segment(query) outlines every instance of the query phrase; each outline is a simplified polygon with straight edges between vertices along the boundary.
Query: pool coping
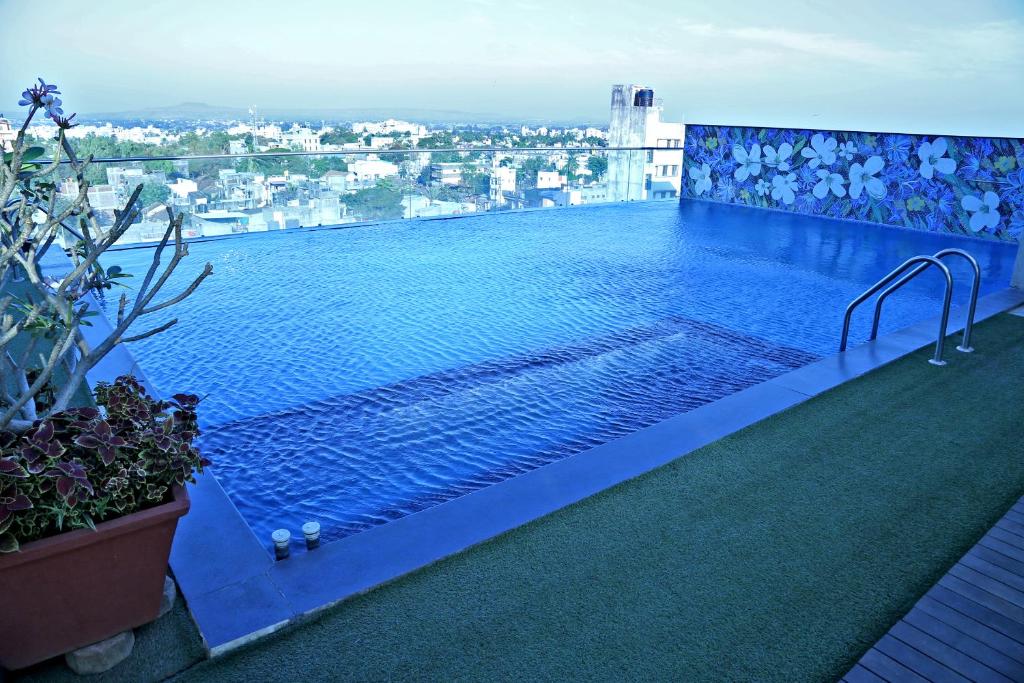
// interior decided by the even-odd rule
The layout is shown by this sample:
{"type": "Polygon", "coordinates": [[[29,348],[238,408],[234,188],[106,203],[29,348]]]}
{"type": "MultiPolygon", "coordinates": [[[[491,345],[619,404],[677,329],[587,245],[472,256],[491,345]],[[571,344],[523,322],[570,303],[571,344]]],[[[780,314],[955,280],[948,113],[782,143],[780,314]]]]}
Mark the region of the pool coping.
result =
{"type": "MultiPolygon", "coordinates": [[[[638,476],[934,342],[937,316],[784,374],[633,433],[436,506],[344,538],[308,553],[293,541],[293,556],[275,563],[266,544],[260,542],[211,472],[198,476],[196,484],[190,486],[191,510],[178,524],[169,563],[210,656],[218,656],[364,592],[638,476]]],[[[129,372],[156,393],[130,352],[120,345],[89,373],[89,382],[107,381],[129,372]]],[[[979,298],[976,319],[980,321],[1024,304],[1024,290],[1008,288],[979,298]]],[[[108,334],[111,326],[104,316],[97,316],[93,327],[82,330],[90,343],[108,334]]],[[[950,325],[950,333],[963,329],[961,323],[950,325]]],[[[947,358],[958,352],[948,347],[947,358]]]]}

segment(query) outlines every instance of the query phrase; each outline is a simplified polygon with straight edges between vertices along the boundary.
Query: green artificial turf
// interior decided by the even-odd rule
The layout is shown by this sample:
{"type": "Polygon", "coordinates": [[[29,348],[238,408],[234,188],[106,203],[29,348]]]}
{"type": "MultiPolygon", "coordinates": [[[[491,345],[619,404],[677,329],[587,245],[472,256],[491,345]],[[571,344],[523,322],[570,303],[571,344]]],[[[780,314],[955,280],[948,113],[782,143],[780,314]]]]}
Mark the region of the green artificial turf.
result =
{"type": "MultiPolygon", "coordinates": [[[[948,351],[949,366],[938,369],[925,362],[932,351],[924,350],[660,468],[341,605],[313,619],[223,657],[196,665],[179,676],[179,681],[490,680],[836,680],[1024,493],[1024,318],[1003,315],[979,325],[972,356],[948,351]]],[[[191,640],[167,648],[195,646],[191,640]]]]}

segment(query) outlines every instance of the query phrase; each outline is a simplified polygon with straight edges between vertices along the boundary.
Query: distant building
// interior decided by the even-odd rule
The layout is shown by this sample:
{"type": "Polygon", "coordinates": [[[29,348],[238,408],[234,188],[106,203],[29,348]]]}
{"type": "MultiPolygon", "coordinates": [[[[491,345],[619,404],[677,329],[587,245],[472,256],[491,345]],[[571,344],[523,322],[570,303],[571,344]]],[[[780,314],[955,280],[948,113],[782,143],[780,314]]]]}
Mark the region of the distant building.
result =
{"type": "Polygon", "coordinates": [[[566,184],[566,177],[557,171],[538,171],[537,176],[536,185],[537,189],[559,189],[566,184]]]}
{"type": "Polygon", "coordinates": [[[677,197],[680,191],[685,127],[683,123],[671,123],[660,120],[664,109],[654,99],[653,90],[639,85],[616,85],[612,87],[611,114],[608,139],[609,147],[655,147],[664,149],[641,151],[608,151],[608,171],[607,175],[608,201],[625,201],[677,197]]]}
{"type": "Polygon", "coordinates": [[[398,175],[399,170],[397,165],[393,163],[376,159],[367,159],[363,160],[359,160],[349,163],[348,168],[349,174],[354,182],[361,185],[374,185],[379,180],[398,175]]]}
{"type": "MultiPolygon", "coordinates": [[[[120,208],[121,203],[118,198],[118,194],[115,188],[110,185],[95,185],[89,187],[87,194],[90,206],[95,210],[104,211],[110,211],[120,208]]],[[[77,186],[75,192],[77,195],[77,186]]]]}
{"type": "Polygon", "coordinates": [[[412,218],[451,215],[457,215],[476,212],[478,208],[476,202],[456,202],[437,200],[433,200],[418,194],[407,194],[402,197],[403,216],[412,218]]]}
{"type": "Polygon", "coordinates": [[[385,135],[406,134],[415,137],[422,137],[427,135],[427,130],[423,125],[392,119],[381,122],[358,122],[352,124],[352,129],[355,134],[385,135]]]}
{"type": "Polygon", "coordinates": [[[455,186],[461,185],[462,181],[463,164],[459,163],[447,162],[449,163],[436,163],[431,165],[431,181],[436,184],[441,184],[455,186]]]}
{"type": "Polygon", "coordinates": [[[515,193],[516,189],[516,169],[508,166],[495,166],[491,168],[490,187],[490,199],[493,204],[497,206],[503,206],[506,202],[506,196],[515,193]]]}
{"type": "Polygon", "coordinates": [[[234,155],[239,155],[244,154],[248,151],[247,146],[244,140],[231,140],[228,142],[229,150],[229,154],[234,155]]]}
{"type": "Polygon", "coordinates": [[[10,121],[0,115],[0,146],[4,152],[13,150],[13,144],[17,136],[17,132],[13,127],[10,121]]]}
{"type": "Polygon", "coordinates": [[[182,199],[187,198],[190,193],[198,192],[198,184],[193,180],[182,178],[178,178],[176,182],[168,186],[172,194],[182,199]]]}
{"type": "Polygon", "coordinates": [[[308,152],[313,152],[322,151],[322,146],[320,142],[320,133],[314,131],[309,128],[296,126],[287,132],[282,134],[282,141],[285,145],[308,152]]]}
{"type": "Polygon", "coordinates": [[[347,171],[329,170],[321,176],[321,180],[330,190],[338,192],[343,192],[347,190],[349,184],[354,182],[354,176],[347,171]]]}
{"type": "Polygon", "coordinates": [[[135,168],[116,166],[107,166],[106,173],[108,184],[118,189],[126,187],[130,185],[133,188],[138,184],[143,182],[145,172],[141,167],[135,168]]]}

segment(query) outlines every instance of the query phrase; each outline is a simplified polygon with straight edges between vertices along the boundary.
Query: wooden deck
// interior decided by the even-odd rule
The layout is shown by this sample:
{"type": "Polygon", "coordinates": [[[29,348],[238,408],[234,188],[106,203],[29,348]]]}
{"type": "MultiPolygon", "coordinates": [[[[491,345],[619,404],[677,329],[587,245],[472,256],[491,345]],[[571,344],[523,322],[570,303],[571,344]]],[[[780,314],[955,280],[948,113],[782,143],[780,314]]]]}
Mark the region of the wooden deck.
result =
{"type": "Polygon", "coordinates": [[[851,683],[876,683],[880,681],[980,681],[1024,681],[1024,501],[1023,497],[887,634],[880,639],[842,679],[851,683]]]}

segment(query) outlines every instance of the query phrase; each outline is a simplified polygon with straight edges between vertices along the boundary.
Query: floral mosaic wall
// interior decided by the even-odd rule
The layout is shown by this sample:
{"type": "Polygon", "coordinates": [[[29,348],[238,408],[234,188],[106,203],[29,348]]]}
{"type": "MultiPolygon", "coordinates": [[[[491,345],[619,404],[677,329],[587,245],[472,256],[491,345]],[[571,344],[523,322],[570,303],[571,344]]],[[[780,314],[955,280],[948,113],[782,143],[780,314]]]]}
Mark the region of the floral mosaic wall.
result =
{"type": "Polygon", "coordinates": [[[930,231],[945,231],[1007,241],[1018,241],[1024,233],[1024,139],[988,138],[692,125],[686,128],[683,197],[789,210],[808,214],[863,220],[930,231]]]}

